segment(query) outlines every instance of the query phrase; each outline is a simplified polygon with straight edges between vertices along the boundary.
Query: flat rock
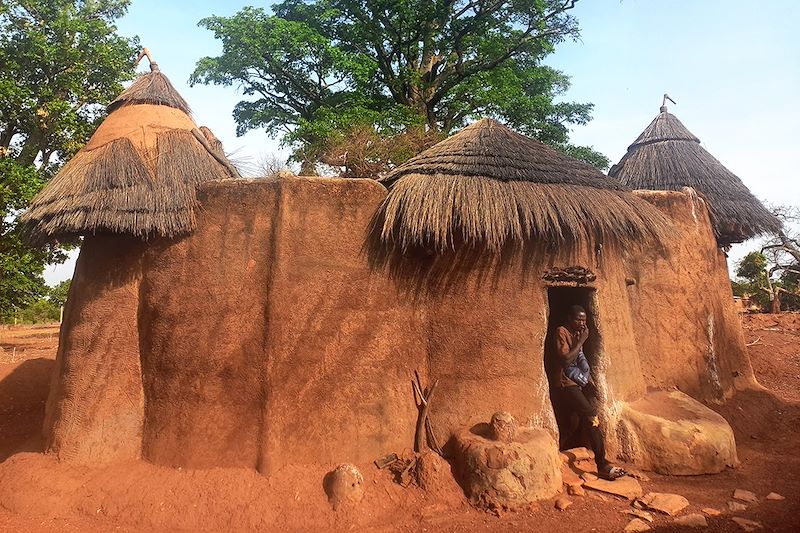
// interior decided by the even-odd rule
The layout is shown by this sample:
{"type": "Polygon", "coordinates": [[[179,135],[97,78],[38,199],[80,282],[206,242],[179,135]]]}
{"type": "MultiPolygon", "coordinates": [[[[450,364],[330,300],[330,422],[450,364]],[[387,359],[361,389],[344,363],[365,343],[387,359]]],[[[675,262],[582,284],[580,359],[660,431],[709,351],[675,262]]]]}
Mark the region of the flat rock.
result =
{"type": "Polygon", "coordinates": [[[727,506],[730,511],[735,512],[739,512],[747,510],[747,506],[739,502],[733,501],[732,500],[727,502],[727,506]]]}
{"type": "Polygon", "coordinates": [[[626,469],[627,472],[629,476],[643,482],[649,482],[650,480],[649,476],[640,471],[631,469],[626,469]]]}
{"type": "Polygon", "coordinates": [[[762,524],[758,522],[751,520],[739,517],[732,517],[731,520],[737,524],[741,528],[745,531],[754,531],[763,528],[762,524]]]}
{"type": "Polygon", "coordinates": [[[625,526],[624,531],[629,532],[634,532],[647,531],[651,529],[648,523],[638,518],[634,518],[625,526]]]}
{"type": "Polygon", "coordinates": [[[767,500],[771,500],[776,501],[785,500],[785,497],[779,494],[774,492],[770,492],[766,497],[767,500]]]}
{"type": "Polygon", "coordinates": [[[584,472],[580,477],[585,481],[591,481],[599,479],[596,475],[589,472],[584,472]]]}
{"type": "Polygon", "coordinates": [[[697,528],[704,528],[709,526],[704,515],[698,513],[692,513],[674,519],[673,523],[684,527],[697,528]]]}
{"type": "Polygon", "coordinates": [[[702,512],[708,516],[719,516],[722,512],[715,508],[710,508],[709,507],[701,509],[702,512]]]}
{"type": "Polygon", "coordinates": [[[556,499],[555,504],[556,509],[560,510],[564,510],[566,509],[574,503],[569,499],[565,497],[560,497],[556,499]]]}
{"type": "Polygon", "coordinates": [[[584,447],[577,447],[579,448],[568,449],[563,452],[567,457],[575,461],[593,460],[594,456],[593,452],[588,449],[584,447]]]}
{"type": "Polygon", "coordinates": [[[562,482],[568,485],[577,484],[583,484],[583,480],[572,470],[568,467],[565,466],[561,468],[562,476],[562,482]]]}
{"type": "Polygon", "coordinates": [[[602,479],[588,480],[584,483],[584,487],[601,492],[618,496],[631,500],[642,496],[643,492],[642,487],[636,479],[625,476],[612,481],[608,481],[602,479]]]}
{"type": "Polygon", "coordinates": [[[689,501],[685,497],[676,494],[651,492],[640,499],[647,509],[663,513],[670,516],[674,516],[689,505],[689,501]]]}
{"type": "Polygon", "coordinates": [[[654,518],[652,514],[646,511],[641,510],[637,509],[626,509],[620,512],[639,518],[648,522],[653,522],[654,518]]]}
{"type": "Polygon", "coordinates": [[[732,496],[734,499],[750,503],[758,503],[758,498],[755,493],[746,490],[740,489],[735,489],[732,496]]]}
{"type": "Polygon", "coordinates": [[[568,484],[567,487],[567,491],[569,495],[578,496],[585,496],[586,492],[582,485],[583,484],[568,484]]]}

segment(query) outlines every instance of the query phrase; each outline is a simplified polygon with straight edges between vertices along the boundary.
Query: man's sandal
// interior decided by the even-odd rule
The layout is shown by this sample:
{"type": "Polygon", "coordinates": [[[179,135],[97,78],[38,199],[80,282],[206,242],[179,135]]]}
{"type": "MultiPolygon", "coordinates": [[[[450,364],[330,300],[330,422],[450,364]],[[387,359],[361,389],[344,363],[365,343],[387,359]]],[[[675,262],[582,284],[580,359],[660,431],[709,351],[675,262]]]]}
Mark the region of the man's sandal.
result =
{"type": "Polygon", "coordinates": [[[625,470],[619,467],[614,466],[610,466],[604,469],[598,471],[598,476],[603,479],[612,481],[629,474],[625,470]]]}

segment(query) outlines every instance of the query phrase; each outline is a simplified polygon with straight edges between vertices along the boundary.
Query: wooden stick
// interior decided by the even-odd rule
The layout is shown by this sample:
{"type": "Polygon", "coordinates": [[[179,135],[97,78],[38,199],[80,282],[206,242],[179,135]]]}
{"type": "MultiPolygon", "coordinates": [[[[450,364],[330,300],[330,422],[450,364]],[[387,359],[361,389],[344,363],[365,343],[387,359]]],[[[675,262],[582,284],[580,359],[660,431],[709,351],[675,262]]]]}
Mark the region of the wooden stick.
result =
{"type": "Polygon", "coordinates": [[[240,178],[241,176],[232,164],[213,150],[205,136],[197,128],[193,128],[191,131],[195,138],[200,142],[210,155],[226,168],[226,169],[233,178],[240,178]]]}
{"type": "Polygon", "coordinates": [[[426,429],[428,440],[429,447],[442,457],[443,455],[443,450],[439,445],[434,434],[430,417],[426,417],[426,429]]]}
{"type": "Polygon", "coordinates": [[[427,446],[426,422],[427,420],[430,404],[438,384],[438,378],[429,389],[425,389],[426,391],[424,395],[422,394],[419,374],[415,371],[417,382],[412,382],[415,390],[420,396],[420,401],[417,407],[419,411],[415,435],[415,451],[419,453],[423,451],[427,446]]]}

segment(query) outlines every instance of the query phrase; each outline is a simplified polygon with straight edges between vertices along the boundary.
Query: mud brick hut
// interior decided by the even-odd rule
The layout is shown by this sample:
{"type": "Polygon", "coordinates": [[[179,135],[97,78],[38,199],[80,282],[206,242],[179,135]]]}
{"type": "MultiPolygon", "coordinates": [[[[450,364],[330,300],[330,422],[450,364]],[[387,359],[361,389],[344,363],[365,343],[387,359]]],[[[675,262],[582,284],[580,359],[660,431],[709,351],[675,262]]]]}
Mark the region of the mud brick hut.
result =
{"type": "MultiPolygon", "coordinates": [[[[418,413],[410,386],[415,370],[423,383],[439,383],[429,414],[434,435],[440,444],[498,411],[509,411],[522,425],[556,433],[544,362],[545,339],[571,304],[580,303],[589,311],[592,344],[587,348],[603,397],[603,420],[612,452],[660,472],[682,474],[717,472],[737,461],[732,433],[725,421],[697,400],[720,400],[755,383],[732,302],[724,257],[717,247],[705,202],[690,190],[635,193],[597,171],[490,120],[480,121],[399,167],[383,181],[284,176],[257,180],[238,180],[218,146],[197,130],[183,106],[157,95],[174,94],[158,72],[142,79],[122,96],[90,142],[34,202],[26,217],[35,235],[45,238],[85,235],[65,314],[45,424],[49,450],[65,460],[95,463],[141,459],[178,468],[245,467],[269,474],[292,464],[364,463],[413,445],[418,413]]],[[[555,454],[555,439],[541,439],[544,454],[555,454]]]]}
{"type": "Polygon", "coordinates": [[[764,233],[775,233],[781,229],[781,222],[759,202],[737,176],[731,172],[701,146],[700,140],[687,129],[673,114],[669,113],[666,105],[662,105],[659,113],[628,149],[626,155],[610,169],[609,176],[634,189],[663,190],[680,190],[684,187],[690,187],[702,195],[707,202],[716,237],[720,246],[738,243],[764,233]]]}

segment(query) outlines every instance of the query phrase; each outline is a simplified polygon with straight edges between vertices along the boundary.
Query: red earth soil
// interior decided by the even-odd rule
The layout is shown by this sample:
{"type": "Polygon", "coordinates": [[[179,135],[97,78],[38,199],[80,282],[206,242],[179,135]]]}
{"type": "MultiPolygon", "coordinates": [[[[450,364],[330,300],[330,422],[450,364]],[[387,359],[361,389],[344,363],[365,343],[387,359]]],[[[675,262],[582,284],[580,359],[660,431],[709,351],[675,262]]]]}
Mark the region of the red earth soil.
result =
{"type": "MultiPolygon", "coordinates": [[[[353,512],[330,513],[321,488],[322,469],[286,469],[269,480],[251,471],[228,469],[181,472],[140,462],[101,468],[61,464],[42,454],[41,426],[58,339],[58,326],[0,328],[0,478],[4,472],[31,489],[4,495],[0,502],[0,531],[111,531],[242,530],[255,529],[320,530],[320,517],[328,517],[321,529],[388,531],[622,531],[630,518],[621,512],[630,508],[628,502],[590,492],[584,497],[569,497],[575,503],[565,511],[556,511],[551,500],[543,501],[522,512],[491,514],[470,508],[445,484],[438,496],[412,486],[405,489],[393,481],[389,473],[362,465],[367,491],[389,495],[373,506],[368,498],[353,512]]],[[[800,531],[800,423],[800,314],[776,315],[743,315],[743,323],[755,374],[766,390],[742,392],[723,405],[708,405],[729,420],[736,437],[741,467],[710,476],[669,477],[652,474],[642,484],[645,492],[670,492],[684,495],[691,503],[682,515],[708,507],[724,510],[736,487],[756,492],[760,501],[743,511],[709,518],[707,531],[743,531],[730,520],[733,515],[759,521],[766,531],[800,531]],[[767,501],[763,496],[774,491],[787,498],[782,501],[767,501]]],[[[681,531],[669,517],[657,516],[652,526],[655,531],[681,531]]]]}

